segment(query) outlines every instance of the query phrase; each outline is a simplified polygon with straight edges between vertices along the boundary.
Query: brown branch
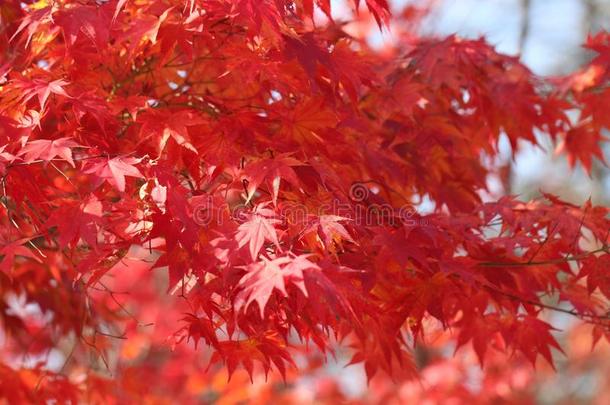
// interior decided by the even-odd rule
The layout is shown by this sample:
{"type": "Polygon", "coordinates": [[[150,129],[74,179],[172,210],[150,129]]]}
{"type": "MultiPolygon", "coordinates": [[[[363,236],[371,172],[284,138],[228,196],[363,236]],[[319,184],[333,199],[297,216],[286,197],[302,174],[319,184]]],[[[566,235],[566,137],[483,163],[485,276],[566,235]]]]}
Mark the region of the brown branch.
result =
{"type": "Polygon", "coordinates": [[[514,262],[481,262],[477,264],[477,266],[486,267],[518,267],[527,266],[550,265],[559,264],[568,262],[573,261],[580,261],[594,254],[603,252],[608,253],[610,252],[610,246],[603,246],[601,248],[578,255],[567,256],[563,258],[554,259],[542,261],[514,262]]]}
{"type": "Polygon", "coordinates": [[[529,35],[530,27],[531,0],[521,0],[521,18],[522,18],[519,36],[518,43],[518,54],[522,55],[524,49],[529,35]]]}
{"type": "Polygon", "coordinates": [[[570,315],[578,318],[586,322],[610,327],[610,323],[602,321],[610,321],[610,312],[604,315],[580,313],[572,308],[572,310],[563,308],[521,297],[517,295],[489,286],[483,286],[491,291],[502,295],[512,300],[531,305],[541,308],[570,315]]]}

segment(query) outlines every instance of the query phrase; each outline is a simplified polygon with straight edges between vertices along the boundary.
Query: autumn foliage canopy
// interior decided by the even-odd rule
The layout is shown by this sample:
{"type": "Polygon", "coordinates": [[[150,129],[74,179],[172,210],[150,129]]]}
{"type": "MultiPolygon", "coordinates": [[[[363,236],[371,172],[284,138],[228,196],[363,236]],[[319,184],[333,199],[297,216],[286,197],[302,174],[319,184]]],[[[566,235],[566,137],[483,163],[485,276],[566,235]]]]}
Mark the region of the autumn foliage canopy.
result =
{"type": "MultiPolygon", "coordinates": [[[[417,381],[428,362],[419,350],[440,337],[459,354],[470,349],[484,371],[491,362],[530,362],[529,369],[551,364],[562,349],[548,314],[560,311],[590,326],[594,342],[609,338],[610,249],[608,208],[587,203],[577,207],[548,194],[529,202],[488,187],[491,178],[505,183],[506,169],[497,163],[499,143],[508,141],[514,153],[546,133],[571,163],[590,171],[593,160],[602,160],[603,131],[610,126],[610,37],[606,32],[589,37],[585,45],[594,54],[590,63],[568,77],[538,78],[515,57],[499,54],[483,39],[421,38],[416,29],[424,9],[410,8],[391,16],[386,0],[344,1],[355,10],[350,23],[331,18],[330,0],[57,0],[23,1],[0,1],[0,364],[0,395],[12,403],[63,402],[118,403],[211,401],[245,388],[261,377],[277,384],[260,401],[272,401],[300,376],[324,367],[324,359],[345,356],[349,364],[363,364],[368,380],[417,381]],[[380,50],[369,47],[363,31],[387,29],[391,20],[397,42],[380,50]]],[[[339,394],[330,390],[325,401],[339,401],[339,394]]],[[[468,389],[451,393],[467,400],[468,389]]]]}

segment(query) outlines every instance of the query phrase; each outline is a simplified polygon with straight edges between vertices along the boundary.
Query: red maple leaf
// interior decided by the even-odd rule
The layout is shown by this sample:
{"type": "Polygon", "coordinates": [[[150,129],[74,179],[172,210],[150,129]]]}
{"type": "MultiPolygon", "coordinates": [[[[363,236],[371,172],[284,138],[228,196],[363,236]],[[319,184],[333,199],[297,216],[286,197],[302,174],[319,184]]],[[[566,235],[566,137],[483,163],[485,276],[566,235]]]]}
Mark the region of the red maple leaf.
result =
{"type": "Polygon", "coordinates": [[[580,125],[568,131],[563,142],[558,145],[555,153],[560,153],[565,147],[568,157],[568,161],[571,166],[575,165],[577,161],[580,161],[586,172],[591,174],[592,160],[595,157],[605,164],[604,156],[601,147],[601,142],[604,138],[599,130],[594,128],[590,125],[580,125]]]}
{"type": "Polygon", "coordinates": [[[84,163],[84,173],[95,175],[99,180],[107,182],[122,192],[125,191],[125,177],[127,176],[140,178],[144,177],[135,165],[141,162],[143,160],[131,157],[119,157],[121,156],[109,159],[102,158],[90,161],[84,163]]]}
{"type": "Polygon", "coordinates": [[[243,215],[248,215],[248,219],[242,224],[238,228],[235,238],[240,248],[248,244],[250,253],[252,260],[256,260],[261,249],[266,240],[274,243],[278,250],[281,250],[276,230],[274,225],[282,222],[275,217],[274,212],[263,205],[259,205],[255,209],[253,213],[243,215]]]}
{"type": "Polygon", "coordinates": [[[28,142],[17,154],[19,156],[24,156],[24,160],[26,163],[30,163],[36,160],[40,159],[46,162],[50,162],[55,158],[59,156],[66,161],[73,167],[75,167],[72,155],[72,148],[80,146],[74,141],[66,137],[53,140],[36,140],[28,142]]]}
{"type": "Polygon", "coordinates": [[[37,96],[41,110],[44,110],[48,99],[51,94],[56,94],[67,98],[70,97],[63,88],[69,83],[61,78],[50,82],[42,79],[34,79],[30,81],[22,80],[18,80],[14,83],[16,87],[22,90],[21,102],[25,103],[35,96],[37,96]]]}
{"type": "Polygon", "coordinates": [[[35,260],[40,263],[42,263],[42,261],[38,256],[34,254],[32,250],[27,248],[23,246],[25,243],[29,242],[30,238],[24,238],[15,241],[4,244],[0,249],[0,257],[3,257],[0,260],[0,272],[9,273],[13,267],[15,258],[15,256],[20,256],[34,259],[35,260]]]}
{"type": "Polygon", "coordinates": [[[266,180],[271,183],[271,193],[273,204],[277,206],[277,200],[279,193],[280,184],[282,179],[286,180],[295,187],[299,187],[299,182],[297,176],[292,167],[303,165],[299,160],[290,157],[286,154],[282,154],[271,159],[263,159],[248,165],[246,179],[248,180],[246,205],[249,203],[258,187],[266,180]]]}
{"type": "Polygon", "coordinates": [[[253,263],[246,267],[246,274],[241,279],[238,285],[242,289],[235,298],[235,306],[238,311],[242,308],[246,311],[251,303],[255,301],[259,307],[261,317],[264,317],[264,309],[274,289],[277,289],[282,295],[287,296],[286,283],[291,283],[298,287],[306,297],[308,295],[305,286],[303,278],[303,271],[310,269],[319,269],[319,267],[308,259],[309,255],[301,255],[293,258],[288,256],[281,257],[271,260],[263,257],[262,261],[253,263]]]}

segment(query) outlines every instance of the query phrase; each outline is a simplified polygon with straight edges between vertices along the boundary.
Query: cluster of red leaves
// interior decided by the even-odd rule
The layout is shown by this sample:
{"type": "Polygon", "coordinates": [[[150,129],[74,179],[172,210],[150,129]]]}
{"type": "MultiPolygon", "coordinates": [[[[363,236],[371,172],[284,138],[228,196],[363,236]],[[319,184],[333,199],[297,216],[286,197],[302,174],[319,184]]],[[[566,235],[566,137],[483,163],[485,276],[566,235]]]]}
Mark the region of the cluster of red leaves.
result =
{"type": "MultiPolygon", "coordinates": [[[[589,171],[592,157],[603,159],[599,145],[608,122],[610,37],[602,32],[586,45],[598,54],[588,66],[570,77],[548,82],[536,77],[515,58],[499,54],[483,40],[465,40],[455,37],[401,42],[389,52],[376,52],[333,22],[314,24],[314,5],[330,17],[330,1],[247,0],[43,1],[4,1],[0,6],[0,171],[1,179],[0,234],[0,319],[12,367],[20,356],[39,358],[72,342],[74,348],[57,374],[44,370],[44,362],[24,372],[2,365],[3,380],[21,380],[16,398],[98,395],[108,382],[87,369],[85,394],[64,378],[64,367],[83,369],[87,356],[77,354],[82,345],[98,358],[99,370],[121,368],[111,360],[112,339],[137,339],[148,326],[125,303],[156,313],[150,346],[174,345],[174,352],[150,351],[146,356],[172,378],[175,368],[201,362],[184,349],[186,340],[211,347],[211,364],[224,363],[230,373],[242,366],[247,372],[295,369],[294,354],[311,343],[322,353],[332,352],[331,340],[350,349],[353,363],[363,362],[369,379],[380,369],[399,379],[417,375],[411,351],[427,337],[426,319],[457,330],[457,346],[471,342],[482,365],[491,346],[535,362],[539,355],[552,363],[551,348],[560,349],[542,315],[547,310],[562,310],[594,324],[596,337],[608,336],[607,306],[609,295],[608,209],[587,204],[580,208],[548,195],[539,201],[521,202],[509,196],[493,202],[481,201],[491,169],[482,158],[496,155],[499,138],[506,136],[516,151],[521,141],[536,143],[536,133],[548,133],[589,171]],[[160,271],[169,275],[168,298],[155,290],[160,271]],[[418,211],[424,198],[430,201],[429,215],[418,211]],[[566,114],[574,109],[579,113],[575,122],[566,114]]],[[[390,19],[386,0],[366,0],[367,7],[381,26],[390,19]]]]}

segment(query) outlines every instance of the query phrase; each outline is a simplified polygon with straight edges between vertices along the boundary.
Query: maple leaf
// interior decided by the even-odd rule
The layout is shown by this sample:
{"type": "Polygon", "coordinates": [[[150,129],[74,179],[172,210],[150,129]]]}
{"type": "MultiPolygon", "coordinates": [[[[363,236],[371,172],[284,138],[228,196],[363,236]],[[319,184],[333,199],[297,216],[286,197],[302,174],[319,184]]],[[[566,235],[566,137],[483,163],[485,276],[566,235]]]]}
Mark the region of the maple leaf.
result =
{"type": "Polygon", "coordinates": [[[144,177],[135,165],[141,162],[142,158],[141,159],[130,157],[120,156],[108,159],[101,158],[85,162],[83,172],[87,174],[92,174],[99,178],[102,181],[106,181],[123,193],[125,190],[125,176],[140,178],[144,177]]]}
{"type": "MultiPolygon", "coordinates": [[[[482,316],[469,313],[456,324],[461,327],[458,336],[455,351],[456,353],[461,346],[472,340],[472,345],[481,366],[485,365],[485,358],[489,347],[499,335],[500,326],[498,317],[494,314],[489,314],[482,316]]],[[[475,305],[474,303],[473,310],[475,305]]]]}
{"type": "Polygon", "coordinates": [[[248,180],[247,191],[247,198],[245,204],[249,203],[258,187],[267,179],[271,182],[272,198],[273,204],[277,206],[277,201],[280,184],[282,179],[286,180],[295,187],[299,187],[299,181],[292,167],[303,165],[300,161],[290,157],[286,154],[282,154],[270,159],[261,159],[247,166],[246,179],[248,180]]]}
{"type": "Polygon", "coordinates": [[[587,276],[586,284],[589,294],[593,293],[598,288],[603,295],[610,299],[610,273],[608,270],[610,267],[610,254],[605,254],[600,257],[588,258],[583,262],[583,269],[579,275],[580,276],[587,276]]]}
{"type": "Polygon", "coordinates": [[[31,81],[19,80],[15,81],[15,86],[23,91],[21,98],[23,103],[27,103],[32,97],[37,96],[41,110],[44,110],[48,99],[51,94],[56,94],[68,98],[70,97],[63,88],[65,86],[70,83],[62,79],[59,79],[48,82],[41,79],[35,79],[31,81]]]}
{"type": "Polygon", "coordinates": [[[302,235],[315,234],[322,241],[325,247],[332,249],[331,247],[333,242],[341,242],[342,239],[354,243],[356,243],[341,222],[350,220],[347,218],[335,215],[322,215],[318,217],[314,217],[312,221],[310,221],[308,226],[302,231],[302,235]]]}
{"type": "Polygon", "coordinates": [[[149,111],[139,116],[138,122],[142,123],[141,133],[143,137],[153,136],[157,143],[157,148],[160,154],[165,149],[168,141],[172,139],[179,145],[195,153],[198,153],[197,149],[192,144],[189,137],[188,127],[198,125],[205,122],[200,116],[192,111],[184,110],[179,111],[164,111],[166,112],[149,111]]]}
{"type": "Polygon", "coordinates": [[[58,239],[61,246],[66,246],[71,243],[76,243],[81,238],[88,244],[93,247],[97,246],[97,237],[98,231],[103,222],[103,207],[101,202],[93,194],[83,201],[63,201],[59,209],[53,213],[45,224],[48,229],[52,227],[57,227],[59,235],[58,239]]]}
{"type": "Polygon", "coordinates": [[[106,101],[98,96],[92,91],[84,91],[77,94],[75,93],[73,98],[71,99],[72,109],[79,122],[82,122],[85,117],[90,116],[94,118],[102,130],[105,131],[108,126],[112,126],[116,121],[116,119],[111,112],[106,101]]]}
{"type": "Polygon", "coordinates": [[[30,141],[18,152],[17,156],[24,156],[24,160],[26,163],[30,163],[36,160],[40,159],[46,162],[50,162],[55,158],[59,156],[66,161],[73,167],[75,167],[72,155],[71,147],[72,148],[81,146],[79,144],[69,138],[64,137],[54,140],[38,140],[30,141]]]}
{"type": "Polygon", "coordinates": [[[316,73],[319,65],[332,69],[330,54],[329,50],[321,44],[313,33],[308,33],[298,38],[285,37],[285,50],[287,59],[296,59],[300,63],[312,82],[315,82],[316,73]]]}
{"type": "Polygon", "coordinates": [[[512,345],[514,349],[519,351],[534,365],[538,354],[542,355],[554,369],[554,364],[550,349],[552,347],[563,353],[561,348],[550,332],[555,329],[551,325],[533,316],[525,316],[508,322],[502,330],[502,335],[509,345],[512,345]]]}
{"type": "Polygon", "coordinates": [[[305,142],[312,142],[314,139],[318,144],[323,142],[322,136],[326,131],[335,127],[337,123],[337,118],[334,112],[326,107],[322,99],[310,99],[291,110],[284,120],[282,130],[298,141],[305,142]]]}
{"type": "Polygon", "coordinates": [[[291,283],[297,286],[307,297],[307,291],[303,279],[303,271],[310,269],[319,269],[319,267],[308,259],[309,255],[301,255],[293,258],[287,256],[278,258],[271,260],[263,257],[261,262],[255,262],[246,267],[246,274],[241,279],[238,285],[242,289],[237,295],[235,301],[235,307],[238,312],[243,308],[245,312],[253,301],[257,302],[260,312],[261,318],[264,318],[264,310],[273,290],[277,289],[282,295],[287,296],[286,283],[291,283]]]}
{"type": "Polygon", "coordinates": [[[403,349],[399,348],[391,348],[385,347],[380,343],[374,342],[360,342],[351,345],[356,352],[348,363],[348,365],[363,363],[367,379],[370,381],[377,373],[379,369],[384,370],[389,376],[399,375],[406,380],[415,379],[417,376],[417,368],[411,355],[403,349]]]}
{"type": "Polygon", "coordinates": [[[567,133],[563,142],[558,145],[555,153],[560,153],[565,149],[568,155],[568,162],[573,167],[578,159],[587,173],[591,174],[592,158],[597,157],[602,163],[606,163],[604,157],[601,147],[601,142],[604,138],[599,131],[589,125],[583,125],[570,129],[567,133]]]}
{"type": "Polygon", "coordinates": [[[20,256],[34,259],[35,260],[40,263],[43,261],[29,249],[22,245],[30,241],[30,238],[24,238],[15,241],[4,244],[0,249],[0,255],[3,259],[0,259],[0,272],[9,273],[13,267],[15,256],[20,256]]]}
{"type": "Polygon", "coordinates": [[[261,249],[266,240],[275,244],[278,250],[281,250],[276,230],[274,225],[282,222],[275,217],[273,211],[267,208],[263,204],[257,206],[254,211],[250,214],[248,219],[238,227],[235,237],[240,248],[248,244],[250,253],[252,260],[256,260],[261,249]]]}
{"type": "Polygon", "coordinates": [[[110,13],[102,13],[97,7],[84,5],[68,8],[63,8],[53,16],[54,21],[62,30],[66,43],[70,46],[74,46],[76,42],[79,38],[84,37],[91,41],[99,50],[103,49],[108,46],[112,16],[110,13]]]}
{"type": "Polygon", "coordinates": [[[148,16],[139,20],[138,24],[132,25],[129,30],[124,33],[118,40],[126,43],[129,50],[130,59],[132,58],[136,50],[142,42],[147,41],[154,45],[157,41],[157,36],[161,25],[167,18],[173,7],[169,7],[158,17],[148,16]]]}
{"type": "Polygon", "coordinates": [[[221,358],[226,362],[228,374],[230,379],[240,362],[246,370],[251,379],[254,372],[254,361],[259,362],[262,366],[267,376],[272,364],[277,368],[285,379],[286,364],[295,365],[286,349],[286,344],[278,333],[273,331],[268,331],[260,335],[237,341],[224,341],[219,343],[219,350],[213,354],[210,364],[221,358]]]}
{"type": "Polygon", "coordinates": [[[585,46],[589,49],[595,51],[598,55],[593,59],[592,64],[594,65],[598,65],[607,67],[610,63],[610,33],[602,30],[594,35],[588,35],[585,46]]]}
{"type": "Polygon", "coordinates": [[[195,346],[197,346],[200,339],[204,339],[206,343],[214,345],[216,348],[220,344],[216,335],[216,328],[213,322],[207,319],[203,318],[199,318],[195,315],[188,313],[183,320],[189,324],[188,329],[188,336],[194,340],[195,346]]]}
{"type": "Polygon", "coordinates": [[[27,48],[33,36],[37,32],[39,32],[40,25],[46,24],[52,21],[53,7],[45,7],[34,11],[26,15],[17,29],[9,40],[11,41],[19,35],[23,30],[27,28],[27,38],[24,45],[27,48]]]}
{"type": "MultiPolygon", "coordinates": [[[[389,9],[389,5],[387,0],[366,0],[366,3],[369,10],[373,15],[379,27],[382,28],[388,21],[390,14],[389,9]]],[[[357,4],[360,0],[355,0],[357,4]]]]}
{"type": "Polygon", "coordinates": [[[113,101],[111,105],[113,114],[119,114],[125,111],[129,114],[134,121],[137,120],[138,113],[143,110],[147,107],[147,97],[136,95],[131,95],[126,97],[116,97],[113,101]]]}
{"type": "Polygon", "coordinates": [[[251,31],[251,36],[261,32],[264,27],[269,27],[274,35],[279,35],[282,30],[287,30],[284,23],[277,3],[271,0],[232,0],[233,12],[240,20],[245,22],[249,27],[251,31]]]}

